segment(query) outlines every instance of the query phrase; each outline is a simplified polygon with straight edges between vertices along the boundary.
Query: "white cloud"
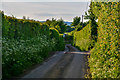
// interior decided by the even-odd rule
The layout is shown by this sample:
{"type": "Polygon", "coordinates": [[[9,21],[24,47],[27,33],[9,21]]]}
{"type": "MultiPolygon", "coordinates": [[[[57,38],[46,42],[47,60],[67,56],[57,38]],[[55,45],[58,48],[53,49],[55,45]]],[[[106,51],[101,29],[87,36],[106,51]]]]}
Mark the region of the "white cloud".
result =
{"type": "Polygon", "coordinates": [[[51,19],[52,17],[57,19],[62,17],[65,21],[72,21],[73,17],[78,16],[79,16],[83,15],[86,9],[87,3],[85,2],[61,2],[57,3],[59,2],[51,2],[53,3],[47,2],[3,2],[3,8],[2,10],[8,15],[13,15],[17,17],[18,18],[22,18],[22,16],[30,17],[30,18],[38,20],[42,20],[51,19]]]}
{"type": "Polygon", "coordinates": [[[89,0],[1,0],[4,2],[87,2],[91,0],[89,0]]]}

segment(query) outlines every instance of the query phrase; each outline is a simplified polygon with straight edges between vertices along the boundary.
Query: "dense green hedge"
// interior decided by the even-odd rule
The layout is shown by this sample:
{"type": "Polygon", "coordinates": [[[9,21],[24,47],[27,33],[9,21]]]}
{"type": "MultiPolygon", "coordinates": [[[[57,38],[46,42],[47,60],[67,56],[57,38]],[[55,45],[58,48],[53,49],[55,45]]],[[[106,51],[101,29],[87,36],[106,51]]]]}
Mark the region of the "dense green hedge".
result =
{"type": "Polygon", "coordinates": [[[119,47],[120,39],[119,41],[120,35],[120,25],[119,27],[120,23],[119,21],[120,17],[119,13],[120,7],[120,2],[93,2],[92,7],[93,5],[93,12],[98,18],[98,36],[97,43],[93,49],[92,49],[90,53],[91,53],[89,60],[90,71],[92,76],[92,78],[120,78],[120,53],[119,49],[120,45],[119,47]]]}
{"type": "Polygon", "coordinates": [[[64,34],[66,34],[64,38],[66,40],[73,40],[73,37],[72,32],[67,32],[64,34]]]}
{"type": "Polygon", "coordinates": [[[10,39],[14,38],[17,39],[25,39],[29,38],[34,37],[40,34],[49,35],[49,26],[48,26],[45,24],[43,24],[38,21],[32,20],[22,19],[18,19],[14,17],[10,17],[5,15],[2,13],[2,33],[3,31],[2,36],[10,39]]]}
{"type": "Polygon", "coordinates": [[[73,37],[74,35],[73,40],[75,41],[72,43],[82,51],[88,51],[89,50],[94,46],[95,42],[95,41],[92,37],[92,32],[91,21],[89,21],[89,24],[81,30],[79,31],[74,32],[74,33],[73,37]]]}
{"type": "Polygon", "coordinates": [[[50,40],[46,37],[48,36],[43,35],[45,36],[39,36],[32,38],[28,40],[19,40],[19,41],[15,39],[9,39],[3,38],[3,42],[2,40],[3,45],[1,46],[3,46],[2,49],[2,62],[3,78],[8,78],[19,75],[20,74],[29,67],[33,65],[34,64],[40,63],[44,61],[43,60],[49,56],[49,54],[47,54],[55,48],[55,45],[56,43],[54,39],[50,40]]]}
{"type": "Polygon", "coordinates": [[[49,52],[57,50],[64,50],[64,43],[63,39],[59,36],[59,32],[58,32],[55,30],[53,30],[49,29],[49,25],[42,23],[38,21],[25,19],[17,19],[17,18],[4,15],[4,13],[2,12],[0,12],[0,15],[2,15],[2,42],[3,46],[2,47],[2,57],[3,74],[3,78],[8,78],[19,75],[20,74],[24,71],[31,66],[35,64],[40,63],[46,58],[49,56],[49,52]]]}
{"type": "Polygon", "coordinates": [[[50,28],[50,36],[51,38],[55,38],[56,42],[56,50],[64,50],[65,49],[65,45],[64,40],[62,35],[61,37],[58,30],[54,28],[50,28]]]}

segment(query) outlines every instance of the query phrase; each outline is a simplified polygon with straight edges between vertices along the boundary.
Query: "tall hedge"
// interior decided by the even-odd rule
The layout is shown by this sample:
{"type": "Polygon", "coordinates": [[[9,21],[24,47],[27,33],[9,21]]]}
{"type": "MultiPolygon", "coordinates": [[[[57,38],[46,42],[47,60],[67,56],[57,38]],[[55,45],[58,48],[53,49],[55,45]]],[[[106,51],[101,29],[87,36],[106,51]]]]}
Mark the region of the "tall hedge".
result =
{"type": "Polygon", "coordinates": [[[29,40],[21,40],[11,39],[3,38],[2,41],[2,75],[3,79],[10,78],[14,76],[18,76],[18,75],[23,73],[27,69],[35,64],[38,64],[44,61],[44,59],[46,59],[49,55],[48,53],[54,49],[56,44],[55,40],[51,39],[53,40],[48,39],[47,36],[44,35],[42,36],[30,38],[29,40]]]}
{"type": "Polygon", "coordinates": [[[92,49],[95,43],[95,39],[91,37],[93,36],[92,33],[93,28],[92,25],[91,21],[89,21],[89,24],[81,30],[79,31],[74,32],[74,36],[73,34],[74,38],[73,36],[74,44],[74,45],[80,49],[82,51],[87,51],[91,49],[91,47],[92,49]]]}
{"type": "Polygon", "coordinates": [[[120,39],[119,40],[120,36],[120,20],[119,22],[120,16],[119,12],[120,8],[120,2],[91,2],[94,4],[92,4],[94,11],[93,9],[93,13],[97,16],[95,17],[98,17],[98,37],[97,42],[95,46],[91,51],[90,53],[91,53],[89,60],[90,71],[92,76],[92,78],[120,78],[120,47],[119,49],[120,41],[119,43],[120,39]]]}
{"type": "Polygon", "coordinates": [[[17,18],[4,15],[4,13],[2,12],[0,12],[0,15],[2,15],[2,68],[3,66],[2,71],[3,79],[10,78],[14,76],[17,76],[23,73],[27,69],[32,66],[36,64],[39,64],[45,60],[43,59],[45,59],[50,56],[49,52],[57,50],[64,50],[64,43],[62,38],[62,41],[60,35],[59,37],[59,32],[58,32],[55,30],[51,30],[47,24],[39,22],[39,21],[24,19],[17,19],[17,18]],[[58,43],[58,47],[57,45],[58,43]]]}
{"type": "Polygon", "coordinates": [[[54,28],[50,28],[50,38],[52,38],[56,40],[56,50],[64,50],[65,48],[65,43],[63,37],[60,35],[58,30],[54,28]]]}
{"type": "Polygon", "coordinates": [[[4,15],[4,14],[2,11],[0,14],[2,14],[2,33],[3,31],[2,36],[10,39],[14,38],[17,39],[22,39],[20,38],[25,39],[37,36],[41,34],[42,35],[49,35],[49,26],[48,26],[45,24],[43,24],[38,21],[33,20],[21,19],[17,19],[17,18],[4,15]]]}

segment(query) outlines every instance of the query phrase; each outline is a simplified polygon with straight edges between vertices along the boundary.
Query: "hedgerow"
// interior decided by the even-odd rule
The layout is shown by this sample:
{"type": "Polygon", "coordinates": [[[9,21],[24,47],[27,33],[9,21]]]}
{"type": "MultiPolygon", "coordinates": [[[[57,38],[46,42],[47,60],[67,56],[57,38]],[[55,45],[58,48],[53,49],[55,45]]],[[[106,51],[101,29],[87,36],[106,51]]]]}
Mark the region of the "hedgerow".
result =
{"type": "Polygon", "coordinates": [[[28,40],[19,40],[19,41],[15,39],[9,39],[3,38],[2,44],[3,42],[2,53],[2,66],[3,74],[3,78],[8,78],[19,75],[20,74],[24,71],[29,67],[33,65],[34,64],[40,63],[43,62],[44,59],[49,56],[48,53],[53,50],[54,46],[55,48],[55,43],[56,43],[54,39],[53,40],[49,40],[48,41],[47,36],[43,35],[45,36],[39,36],[32,38],[28,40]]]}
{"type": "Polygon", "coordinates": [[[91,49],[91,47],[92,49],[95,43],[95,39],[91,37],[93,36],[92,33],[92,28],[91,24],[92,24],[90,20],[89,23],[89,24],[81,30],[79,31],[74,32],[74,33],[73,37],[74,35],[73,40],[75,41],[72,43],[82,51],[87,51],[91,49]]]}
{"type": "Polygon", "coordinates": [[[119,23],[120,15],[119,17],[120,3],[118,2],[92,2],[93,9],[93,13],[98,17],[98,37],[97,42],[95,46],[91,51],[90,53],[91,53],[89,60],[90,72],[91,72],[92,78],[120,78],[120,61],[119,58],[120,60],[119,42],[120,44],[119,39],[120,35],[119,31],[120,27],[119,29],[120,21],[119,23]]]}
{"type": "Polygon", "coordinates": [[[63,39],[59,36],[59,32],[56,31],[56,30],[52,32],[52,35],[50,30],[48,25],[44,23],[39,22],[39,21],[24,19],[17,19],[17,18],[4,15],[3,11],[2,13],[1,11],[0,13],[2,16],[2,45],[2,65],[3,79],[8,78],[10,78],[14,76],[18,76],[20,74],[28,68],[33,65],[39,63],[43,62],[43,60],[47,58],[49,55],[48,53],[52,51],[59,50],[64,50],[64,43],[63,39]],[[54,33],[55,36],[53,36],[54,33]],[[58,47],[57,45],[58,43],[58,47]]]}
{"type": "Polygon", "coordinates": [[[58,30],[54,28],[50,28],[50,36],[51,38],[55,38],[56,42],[56,50],[64,50],[65,46],[65,45],[64,41],[63,36],[60,35],[58,30]]]}
{"type": "Polygon", "coordinates": [[[43,24],[38,21],[33,20],[21,19],[17,19],[17,18],[4,15],[4,13],[0,13],[2,14],[2,33],[3,31],[2,36],[10,39],[14,38],[17,39],[25,39],[29,38],[34,37],[40,34],[43,35],[49,35],[49,26],[48,26],[45,24],[43,24]]]}
{"type": "Polygon", "coordinates": [[[97,28],[98,26],[96,21],[96,17],[93,13],[93,10],[91,5],[90,4],[90,9],[88,11],[89,15],[88,16],[86,12],[85,15],[85,19],[89,19],[88,23],[87,21],[87,26],[86,26],[82,28],[81,26],[80,31],[79,30],[75,31],[74,36],[74,45],[80,49],[82,51],[87,51],[93,48],[95,44],[97,41],[97,35],[98,37],[97,32],[97,28]]]}

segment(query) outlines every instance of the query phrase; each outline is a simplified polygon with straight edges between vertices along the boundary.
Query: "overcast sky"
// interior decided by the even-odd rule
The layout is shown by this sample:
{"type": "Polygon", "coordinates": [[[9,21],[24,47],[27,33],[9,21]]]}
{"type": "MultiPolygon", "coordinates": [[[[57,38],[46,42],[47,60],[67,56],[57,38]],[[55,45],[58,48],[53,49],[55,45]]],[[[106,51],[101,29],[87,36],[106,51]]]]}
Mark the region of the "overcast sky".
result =
{"type": "Polygon", "coordinates": [[[44,21],[47,19],[56,18],[56,19],[63,18],[65,22],[66,21],[70,21],[71,22],[75,16],[80,16],[80,18],[82,14],[83,15],[87,10],[89,6],[90,5],[86,5],[90,3],[87,2],[89,0],[85,0],[86,2],[85,2],[82,0],[69,0],[69,3],[68,0],[50,0],[48,1],[50,2],[46,2],[49,0],[29,0],[30,1],[26,0],[2,0],[2,9],[5,13],[5,14],[9,15],[13,15],[18,18],[22,18],[23,16],[30,17],[28,18],[37,20],[44,21]],[[63,2],[54,2],[56,1],[61,1],[63,2]],[[64,2],[62,1],[66,1],[67,2],[64,2]],[[71,1],[76,1],[74,2],[71,1]],[[20,2],[21,1],[23,2],[20,2]],[[32,2],[33,1],[35,2],[32,2]],[[42,2],[43,1],[45,2],[42,2]]]}
{"type": "Polygon", "coordinates": [[[91,0],[89,0],[0,0],[3,2],[87,2],[91,0]]]}

